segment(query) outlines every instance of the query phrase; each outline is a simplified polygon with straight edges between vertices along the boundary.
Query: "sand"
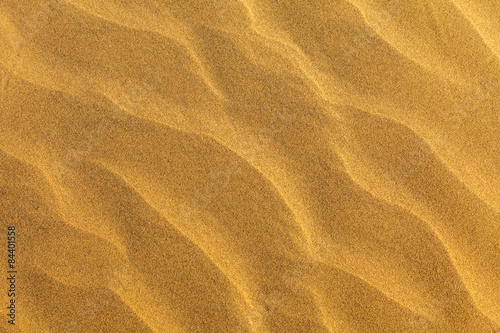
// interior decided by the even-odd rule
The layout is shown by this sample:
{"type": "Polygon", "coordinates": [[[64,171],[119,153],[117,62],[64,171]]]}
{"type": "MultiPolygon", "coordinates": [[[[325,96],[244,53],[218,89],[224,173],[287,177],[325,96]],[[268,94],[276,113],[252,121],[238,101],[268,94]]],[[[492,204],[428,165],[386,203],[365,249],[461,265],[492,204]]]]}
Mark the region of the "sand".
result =
{"type": "Polygon", "coordinates": [[[435,0],[283,0],[1,0],[0,9],[0,219],[2,246],[1,332],[235,332],[304,333],[351,332],[500,332],[500,19],[500,6],[496,0],[435,0]],[[15,226],[15,297],[8,297],[8,226],[15,226]],[[15,298],[15,325],[11,325],[7,307],[15,298]]]}

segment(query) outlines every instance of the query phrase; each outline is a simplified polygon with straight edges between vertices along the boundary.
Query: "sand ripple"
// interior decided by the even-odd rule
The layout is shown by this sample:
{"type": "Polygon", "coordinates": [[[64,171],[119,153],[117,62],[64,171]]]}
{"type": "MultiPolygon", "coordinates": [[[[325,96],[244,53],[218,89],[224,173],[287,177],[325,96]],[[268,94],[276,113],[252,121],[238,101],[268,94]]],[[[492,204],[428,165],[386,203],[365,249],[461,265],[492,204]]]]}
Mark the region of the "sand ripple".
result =
{"type": "Polygon", "coordinates": [[[0,5],[0,190],[2,230],[14,223],[19,230],[19,317],[15,330],[3,320],[1,326],[11,332],[498,332],[500,328],[500,43],[500,8],[495,1],[370,1],[174,0],[170,1],[6,0],[0,5]]]}

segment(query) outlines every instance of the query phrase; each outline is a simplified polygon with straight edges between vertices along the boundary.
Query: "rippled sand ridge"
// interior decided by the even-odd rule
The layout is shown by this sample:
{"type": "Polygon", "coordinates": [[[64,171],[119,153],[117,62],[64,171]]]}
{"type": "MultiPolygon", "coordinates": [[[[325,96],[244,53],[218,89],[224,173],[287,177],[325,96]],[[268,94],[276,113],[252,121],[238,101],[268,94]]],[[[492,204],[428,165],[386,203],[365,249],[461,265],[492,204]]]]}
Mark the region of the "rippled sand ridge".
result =
{"type": "Polygon", "coordinates": [[[2,246],[1,332],[63,332],[296,333],[500,332],[500,3],[487,0],[1,0],[0,5],[0,219],[2,246]],[[7,237],[7,226],[16,226],[16,325],[8,324],[7,237]]]}

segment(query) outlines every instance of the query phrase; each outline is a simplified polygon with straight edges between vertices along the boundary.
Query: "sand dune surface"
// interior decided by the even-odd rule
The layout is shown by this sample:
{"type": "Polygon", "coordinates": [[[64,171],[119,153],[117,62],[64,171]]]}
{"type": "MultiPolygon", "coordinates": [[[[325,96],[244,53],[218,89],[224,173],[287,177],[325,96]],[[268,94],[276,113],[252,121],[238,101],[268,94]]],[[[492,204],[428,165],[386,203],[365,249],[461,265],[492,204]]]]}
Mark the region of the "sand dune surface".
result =
{"type": "MultiPolygon", "coordinates": [[[[2,0],[0,7],[0,206],[4,271],[8,272],[7,227],[16,227],[16,325],[2,314],[1,332],[272,332],[390,332],[500,332],[500,6],[494,0],[290,0],[282,1],[264,0],[2,0]]],[[[6,272],[0,299],[6,315],[10,299],[6,272]]]]}

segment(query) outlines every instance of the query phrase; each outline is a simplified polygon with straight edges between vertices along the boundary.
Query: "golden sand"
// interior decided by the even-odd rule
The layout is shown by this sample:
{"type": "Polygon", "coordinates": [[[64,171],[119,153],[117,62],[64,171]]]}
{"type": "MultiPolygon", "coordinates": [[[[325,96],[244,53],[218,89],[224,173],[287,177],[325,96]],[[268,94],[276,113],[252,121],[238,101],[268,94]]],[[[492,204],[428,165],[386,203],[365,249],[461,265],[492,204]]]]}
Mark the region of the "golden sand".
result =
{"type": "Polygon", "coordinates": [[[222,332],[317,333],[364,332],[500,332],[500,4],[493,0],[83,0],[1,0],[0,5],[0,213],[2,258],[0,332],[222,332]],[[9,322],[8,227],[16,226],[15,326],[9,322]]]}

